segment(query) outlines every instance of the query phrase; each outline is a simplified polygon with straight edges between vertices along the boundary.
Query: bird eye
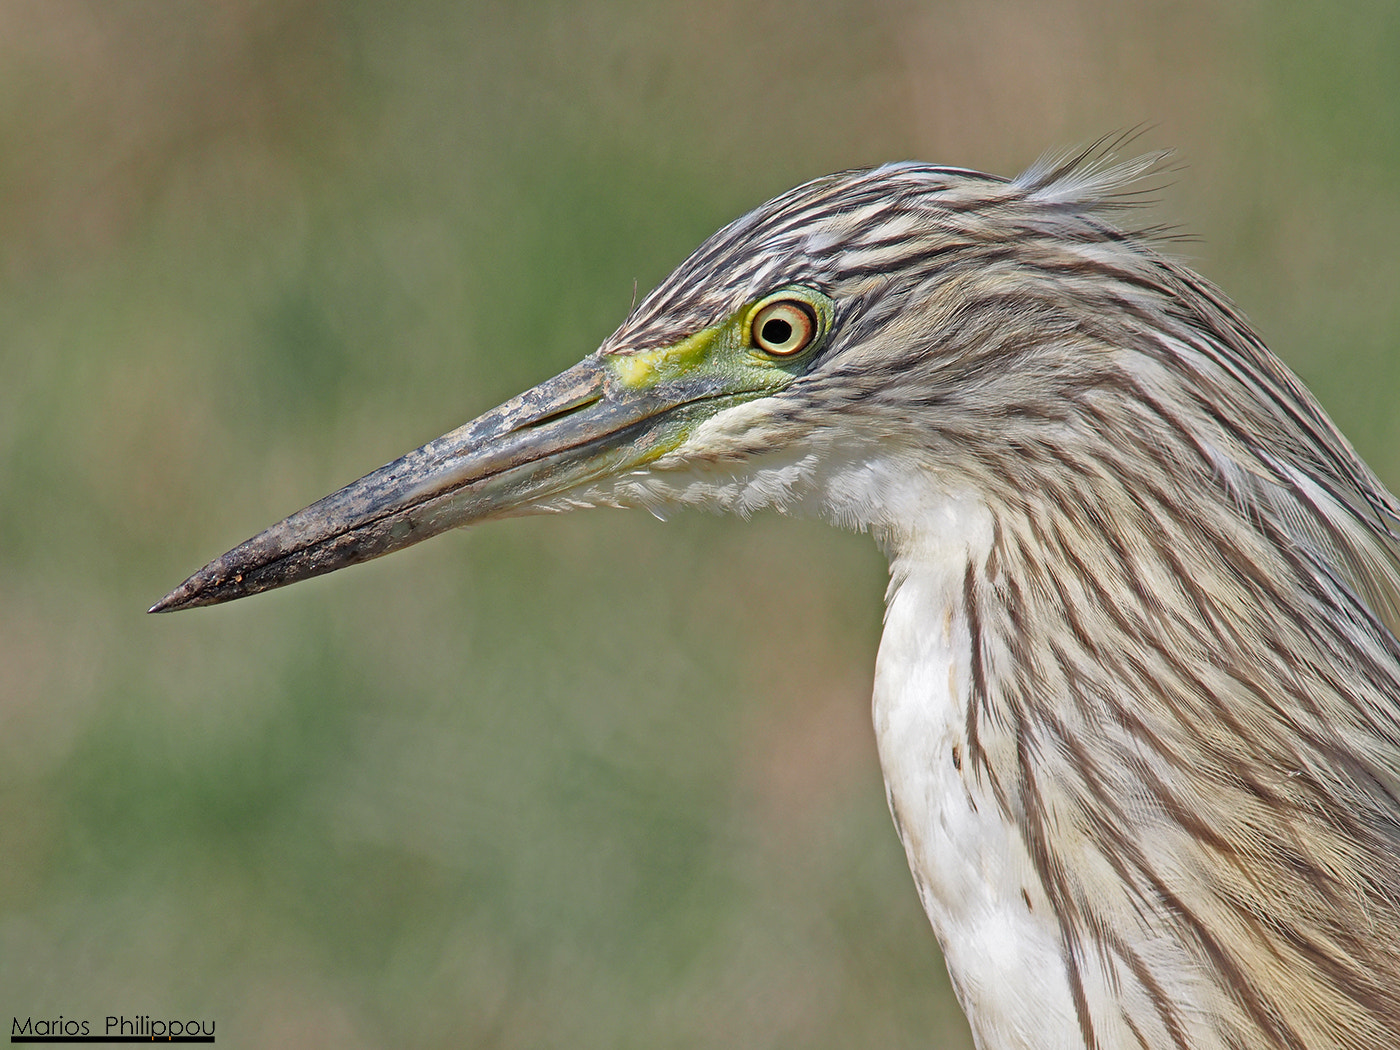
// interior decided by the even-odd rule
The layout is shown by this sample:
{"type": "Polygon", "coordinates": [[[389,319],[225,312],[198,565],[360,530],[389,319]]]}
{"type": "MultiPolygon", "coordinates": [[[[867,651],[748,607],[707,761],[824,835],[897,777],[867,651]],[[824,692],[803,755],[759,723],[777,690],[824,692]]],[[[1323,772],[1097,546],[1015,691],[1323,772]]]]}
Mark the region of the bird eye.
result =
{"type": "Polygon", "coordinates": [[[751,327],[751,337],[754,345],[769,354],[785,357],[799,353],[811,344],[817,330],[816,318],[805,304],[791,300],[782,300],[765,306],[754,316],[751,327]]]}

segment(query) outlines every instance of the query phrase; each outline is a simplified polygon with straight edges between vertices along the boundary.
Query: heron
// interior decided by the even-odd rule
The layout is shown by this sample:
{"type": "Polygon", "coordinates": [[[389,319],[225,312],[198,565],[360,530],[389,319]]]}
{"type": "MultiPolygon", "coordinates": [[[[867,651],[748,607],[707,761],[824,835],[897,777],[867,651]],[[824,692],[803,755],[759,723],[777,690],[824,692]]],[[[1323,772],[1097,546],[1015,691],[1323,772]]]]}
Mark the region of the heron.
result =
{"type": "Polygon", "coordinates": [[[1146,172],[1161,171],[1161,155],[1129,159],[1101,147],[1043,161],[1014,179],[912,161],[844,172],[799,185],[720,229],[630,311],[619,328],[580,363],[296,513],[210,562],[152,608],[160,612],[225,602],[378,557],[453,528],[493,518],[600,506],[805,514],[872,535],[890,562],[884,627],[876,658],[872,713],[888,808],[979,1050],[1372,1050],[1400,1043],[1400,507],[1301,382],[1267,347],[1224,295],[1124,217],[1146,172]]]}

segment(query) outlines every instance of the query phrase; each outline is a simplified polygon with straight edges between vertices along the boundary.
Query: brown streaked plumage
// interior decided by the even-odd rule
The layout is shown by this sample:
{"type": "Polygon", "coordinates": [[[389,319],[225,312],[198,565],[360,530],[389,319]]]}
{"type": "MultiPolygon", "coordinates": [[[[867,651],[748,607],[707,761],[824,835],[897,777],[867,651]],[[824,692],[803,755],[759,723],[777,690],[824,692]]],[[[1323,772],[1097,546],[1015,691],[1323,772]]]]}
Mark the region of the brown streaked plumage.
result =
{"type": "Polygon", "coordinates": [[[1109,167],[1093,152],[1007,180],[957,169],[907,163],[831,176],[797,188],[722,229],[649,295],[604,345],[574,369],[293,516],[211,563],[156,606],[161,611],[223,601],[354,563],[487,516],[608,505],[811,512],[873,533],[891,559],[886,628],[877,664],[874,715],[891,811],[980,1048],[1368,1050],[1400,1044],[1400,510],[1298,381],[1210,284],[1109,220],[1121,189],[1154,161],[1109,167]],[[772,316],[810,322],[811,336],[765,325],[772,316]]]}

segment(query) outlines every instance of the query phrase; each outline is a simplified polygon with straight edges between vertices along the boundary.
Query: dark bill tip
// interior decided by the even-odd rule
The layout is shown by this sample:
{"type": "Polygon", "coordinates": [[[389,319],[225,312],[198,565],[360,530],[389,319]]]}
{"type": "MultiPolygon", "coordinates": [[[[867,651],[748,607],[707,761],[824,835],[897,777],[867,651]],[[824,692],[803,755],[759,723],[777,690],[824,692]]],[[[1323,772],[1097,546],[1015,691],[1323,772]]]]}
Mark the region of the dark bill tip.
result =
{"type": "Polygon", "coordinates": [[[190,607],[187,598],[186,585],[181,585],[152,606],[147,610],[148,614],[170,612],[190,607]]]}
{"type": "Polygon", "coordinates": [[[401,460],[299,512],[229,551],[198,571],[148,610],[152,613],[173,612],[196,607],[220,604],[371,560],[444,531],[452,523],[430,512],[436,501],[430,500],[412,510],[422,510],[421,516],[403,512],[374,517],[381,476],[394,474],[401,460]],[[343,514],[352,520],[348,525],[337,521],[343,514]]]}
{"type": "Polygon", "coordinates": [[[608,453],[635,438],[634,425],[658,413],[656,402],[643,397],[611,401],[603,397],[604,370],[594,355],[574,367],[292,515],[207,564],[148,610],[155,614],[227,602],[376,558],[458,526],[518,511],[532,499],[616,468],[608,453]]]}

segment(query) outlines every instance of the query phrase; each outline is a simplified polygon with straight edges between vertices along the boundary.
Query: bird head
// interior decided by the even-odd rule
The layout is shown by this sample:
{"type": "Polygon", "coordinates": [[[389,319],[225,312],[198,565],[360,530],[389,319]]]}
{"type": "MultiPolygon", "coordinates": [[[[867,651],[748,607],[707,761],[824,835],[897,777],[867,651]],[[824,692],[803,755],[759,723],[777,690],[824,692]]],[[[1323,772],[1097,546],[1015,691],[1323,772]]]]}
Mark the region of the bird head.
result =
{"type": "Polygon", "coordinates": [[[764,508],[813,513],[886,539],[910,527],[909,501],[981,499],[992,474],[1026,469],[978,450],[1026,447],[1056,416],[1044,408],[1114,368],[1109,346],[1087,329],[1076,274],[1101,263],[1104,253],[1157,257],[1096,218],[1113,190],[1155,164],[1156,156],[1097,172],[1080,158],[1008,180],[960,169],[905,163],[833,175],[798,187],[735,221],[712,236],[636,307],[615,333],[579,364],[283,520],[207,565],[154,607],[158,612],[224,602],[378,557],[453,528],[492,518],[599,505],[647,507],[660,515],[677,504],[745,514],[764,508]]]}

